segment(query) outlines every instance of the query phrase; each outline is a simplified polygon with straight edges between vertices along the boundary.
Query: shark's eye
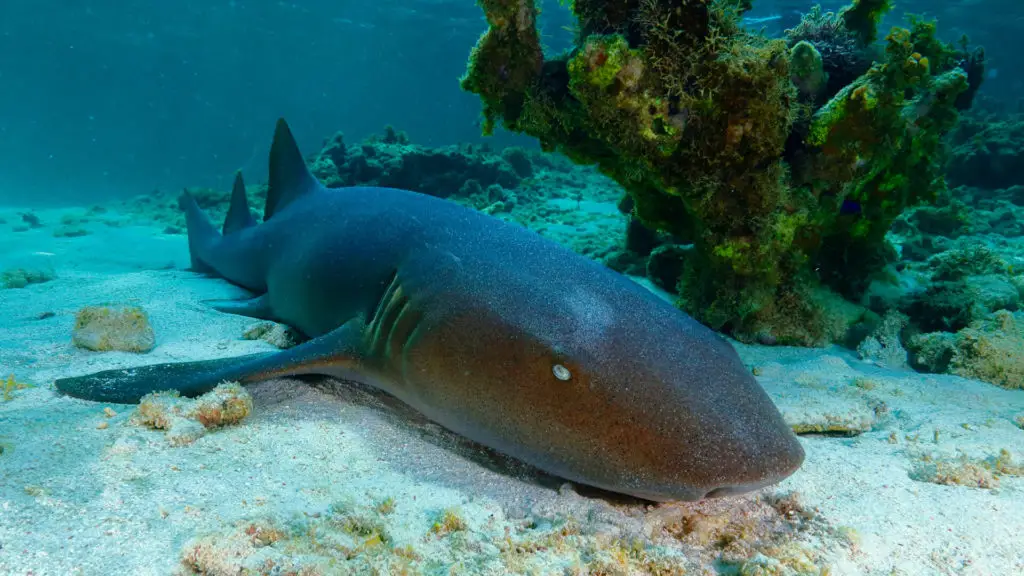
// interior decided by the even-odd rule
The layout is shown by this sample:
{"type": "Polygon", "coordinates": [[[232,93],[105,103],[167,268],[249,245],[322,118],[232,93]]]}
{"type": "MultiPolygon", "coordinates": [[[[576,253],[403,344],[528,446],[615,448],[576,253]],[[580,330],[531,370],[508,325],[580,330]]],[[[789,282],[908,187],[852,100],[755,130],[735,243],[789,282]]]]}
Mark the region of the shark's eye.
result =
{"type": "Polygon", "coordinates": [[[567,381],[571,379],[572,375],[568,368],[561,364],[555,364],[552,369],[554,376],[559,380],[563,381],[567,381]]]}

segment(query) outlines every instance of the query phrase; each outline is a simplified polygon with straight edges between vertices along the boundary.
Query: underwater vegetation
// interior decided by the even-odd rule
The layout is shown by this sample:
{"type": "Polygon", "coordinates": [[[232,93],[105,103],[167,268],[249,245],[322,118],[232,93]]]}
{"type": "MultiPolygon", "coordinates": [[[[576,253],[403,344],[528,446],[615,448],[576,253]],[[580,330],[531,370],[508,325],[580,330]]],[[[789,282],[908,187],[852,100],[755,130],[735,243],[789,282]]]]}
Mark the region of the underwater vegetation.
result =
{"type": "Polygon", "coordinates": [[[13,374],[9,374],[6,379],[0,381],[0,388],[2,388],[2,394],[0,394],[0,399],[7,401],[13,398],[15,391],[33,387],[32,385],[27,383],[18,381],[13,374]]]}
{"type": "Polygon", "coordinates": [[[911,17],[905,26],[880,34],[877,23],[893,7],[889,0],[855,0],[837,13],[813,10],[781,40],[745,31],[739,22],[750,1],[574,0],[567,4],[579,22],[574,48],[564,53],[546,57],[536,28],[537,6],[531,0],[479,0],[490,26],[471,53],[462,87],[482,99],[485,133],[497,125],[538,138],[543,149],[562,152],[576,163],[593,165],[626,188],[631,212],[642,225],[693,245],[678,270],[679,305],[703,323],[745,341],[813,345],[839,340],[859,317],[855,309],[836,305],[836,292],[850,301],[860,299],[873,275],[897,258],[885,235],[896,218],[912,205],[929,202],[945,190],[946,135],[956,124],[961,111],[969,108],[984,76],[984,51],[938,40],[935,23],[911,17]]]}

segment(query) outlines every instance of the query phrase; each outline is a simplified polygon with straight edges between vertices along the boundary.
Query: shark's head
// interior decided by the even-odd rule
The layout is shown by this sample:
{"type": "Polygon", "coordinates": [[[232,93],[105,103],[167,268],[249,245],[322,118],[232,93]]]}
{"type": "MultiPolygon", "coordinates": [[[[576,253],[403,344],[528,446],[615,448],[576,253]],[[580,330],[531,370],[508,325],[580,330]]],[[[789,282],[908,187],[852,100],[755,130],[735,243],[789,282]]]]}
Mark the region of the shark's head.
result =
{"type": "Polygon", "coordinates": [[[467,280],[476,286],[438,292],[460,295],[447,305],[434,305],[406,349],[405,375],[414,390],[411,401],[431,417],[462,434],[531,463],[548,472],[584,484],[655,501],[690,500],[747,492],[781,480],[799,469],[805,454],[798,440],[730,344],[665,301],[614,272],[586,265],[561,282],[557,277],[540,281],[515,269],[492,272],[490,278],[467,280]]]}

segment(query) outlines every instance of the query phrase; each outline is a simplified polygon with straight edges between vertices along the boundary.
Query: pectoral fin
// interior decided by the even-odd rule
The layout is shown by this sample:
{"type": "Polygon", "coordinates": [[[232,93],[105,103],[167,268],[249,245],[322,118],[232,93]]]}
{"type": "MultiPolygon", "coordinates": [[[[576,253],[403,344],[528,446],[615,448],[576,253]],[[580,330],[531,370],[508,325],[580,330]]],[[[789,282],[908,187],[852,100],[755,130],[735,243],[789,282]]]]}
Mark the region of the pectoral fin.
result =
{"type": "Polygon", "coordinates": [[[204,301],[216,310],[221,312],[264,320],[275,321],[279,321],[274,315],[270,305],[268,296],[265,294],[254,298],[242,300],[216,300],[204,301]]]}

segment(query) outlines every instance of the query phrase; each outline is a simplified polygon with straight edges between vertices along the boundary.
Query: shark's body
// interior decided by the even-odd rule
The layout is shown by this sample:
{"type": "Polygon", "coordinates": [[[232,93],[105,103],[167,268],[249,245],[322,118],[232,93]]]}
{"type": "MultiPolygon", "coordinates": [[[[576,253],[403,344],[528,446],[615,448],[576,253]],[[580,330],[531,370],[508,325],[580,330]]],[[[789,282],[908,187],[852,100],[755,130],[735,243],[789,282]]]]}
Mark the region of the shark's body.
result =
{"type": "Polygon", "coordinates": [[[799,467],[805,454],[793,433],[727,342],[634,282],[529,230],[443,200],[403,190],[375,188],[324,189],[309,173],[285,123],[279,122],[271,155],[271,172],[265,222],[255,226],[239,179],[223,235],[217,232],[186,193],[181,201],[187,215],[193,267],[261,294],[255,300],[218,307],[224,311],[280,321],[313,339],[287,351],[236,358],[110,371],[57,381],[57,388],[78,397],[128,403],[153,390],[176,389],[187,395],[202,394],[224,379],[251,382],[278,376],[317,373],[368,383],[396,396],[431,419],[467,437],[567,479],[652,500],[691,500],[751,490],[783,479],[799,467]]]}

